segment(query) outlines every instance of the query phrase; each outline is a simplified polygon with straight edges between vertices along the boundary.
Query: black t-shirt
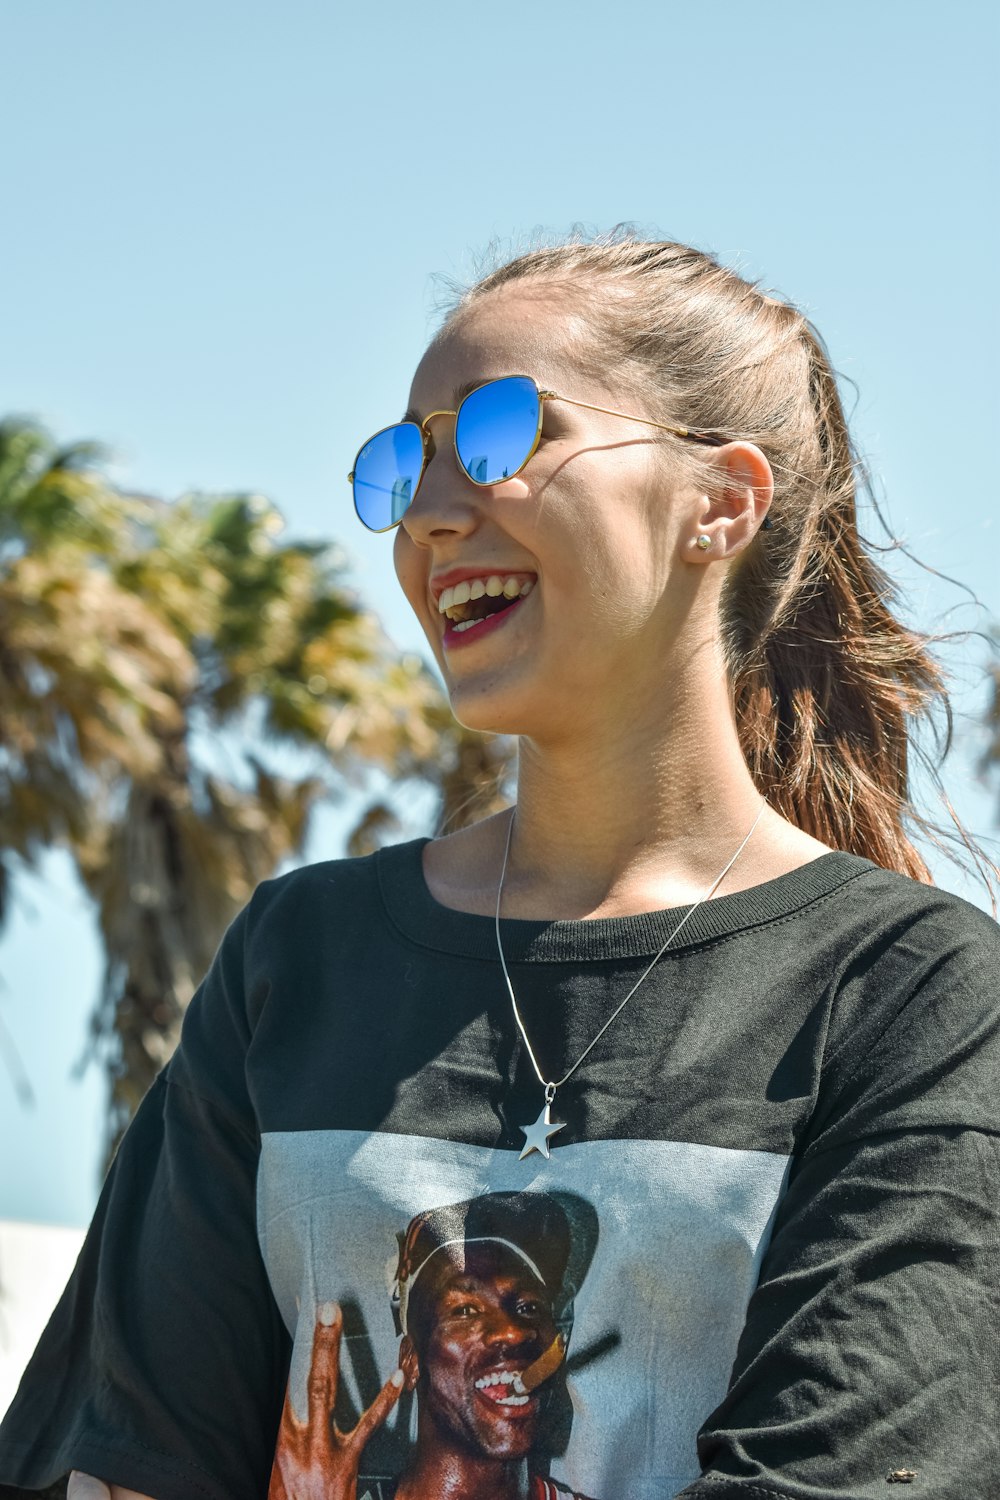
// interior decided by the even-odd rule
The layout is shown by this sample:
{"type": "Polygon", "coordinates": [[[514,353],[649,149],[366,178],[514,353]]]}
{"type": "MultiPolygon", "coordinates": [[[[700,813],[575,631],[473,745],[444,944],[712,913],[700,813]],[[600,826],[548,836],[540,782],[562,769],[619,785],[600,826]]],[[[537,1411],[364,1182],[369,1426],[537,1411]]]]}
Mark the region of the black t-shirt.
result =
{"type": "MultiPolygon", "coordinates": [[[[385,1388],[408,1347],[420,1368],[365,1438],[356,1495],[389,1495],[411,1462],[421,1422],[461,1450],[517,1468],[534,1493],[574,1493],[600,1500],[853,1500],[885,1494],[890,1474],[928,1500],[988,1500],[1000,1493],[998,1425],[998,926],[967,903],[840,852],[784,877],[702,906],[552,1105],[551,1155],[520,1155],[543,1094],[515,1031],[490,919],[443,909],[427,892],[418,840],[365,859],[321,863],[264,885],[232,926],[185,1019],[181,1046],[144,1101],[113,1166],[79,1262],[0,1431],[0,1495],[29,1494],[77,1467],[165,1500],[249,1500],[266,1496],[277,1442],[289,1500],[294,1446],[313,1419],[317,1450],[333,1450],[385,1388]]],[[[563,1076],[684,915],[675,910],[597,921],[503,922],[504,946],[528,1034],[546,1076],[563,1076]]]]}

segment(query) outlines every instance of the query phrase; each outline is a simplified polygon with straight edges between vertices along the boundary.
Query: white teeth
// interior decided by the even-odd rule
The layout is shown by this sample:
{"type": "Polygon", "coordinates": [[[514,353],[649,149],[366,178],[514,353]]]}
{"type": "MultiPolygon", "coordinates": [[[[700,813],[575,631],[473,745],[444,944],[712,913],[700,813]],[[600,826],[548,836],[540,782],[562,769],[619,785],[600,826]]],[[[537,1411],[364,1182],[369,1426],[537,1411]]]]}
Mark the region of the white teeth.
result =
{"type": "Polygon", "coordinates": [[[475,1381],[475,1388],[481,1390],[499,1387],[511,1387],[512,1394],[493,1398],[494,1404],[510,1407],[520,1407],[526,1405],[530,1399],[529,1394],[525,1393],[519,1373],[498,1370],[491,1372],[475,1381]]]}
{"type": "Polygon", "coordinates": [[[475,620],[470,620],[453,623],[451,628],[455,632],[460,632],[471,628],[472,626],[482,622],[475,620]]]}
{"type": "Polygon", "coordinates": [[[438,599],[438,609],[441,614],[447,613],[451,608],[463,605],[471,600],[477,600],[485,596],[496,598],[502,596],[509,600],[526,596],[534,587],[535,579],[524,579],[511,575],[505,577],[490,575],[491,576],[464,580],[452,587],[444,589],[438,599]]]}

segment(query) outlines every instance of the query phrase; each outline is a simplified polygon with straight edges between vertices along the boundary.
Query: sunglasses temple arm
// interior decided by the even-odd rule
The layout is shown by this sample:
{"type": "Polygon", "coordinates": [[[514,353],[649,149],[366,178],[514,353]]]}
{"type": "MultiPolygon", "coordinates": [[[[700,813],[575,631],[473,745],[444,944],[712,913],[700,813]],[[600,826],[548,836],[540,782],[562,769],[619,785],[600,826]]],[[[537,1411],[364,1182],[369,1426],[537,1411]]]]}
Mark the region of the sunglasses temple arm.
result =
{"type": "Polygon", "coordinates": [[[633,415],[560,396],[555,391],[539,391],[539,400],[553,399],[604,414],[615,415],[663,430],[677,437],[698,441],[715,446],[723,446],[728,439],[678,426],[659,423],[650,419],[641,418],[633,415]]]}

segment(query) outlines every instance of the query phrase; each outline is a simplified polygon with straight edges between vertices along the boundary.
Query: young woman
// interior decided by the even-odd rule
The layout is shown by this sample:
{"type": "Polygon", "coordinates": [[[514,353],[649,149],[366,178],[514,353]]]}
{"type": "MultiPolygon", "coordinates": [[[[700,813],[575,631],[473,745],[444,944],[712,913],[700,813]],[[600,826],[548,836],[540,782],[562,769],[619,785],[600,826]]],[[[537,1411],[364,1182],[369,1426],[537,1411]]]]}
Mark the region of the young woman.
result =
{"type": "Polygon", "coordinates": [[[407,416],[362,446],[351,477],[360,520],[393,535],[396,568],[465,725],[519,736],[517,807],[460,832],[306,869],[265,885],[231,929],[187,1017],[181,1047],[145,1101],[118,1156],[75,1276],[38,1350],[0,1436],[0,1480],[26,1494],[75,1469],[71,1496],[301,1500],[513,1500],[517,1497],[853,1500],[899,1482],[934,1500],[986,1500],[997,1488],[996,1194],[997,926],[981,912],[933,888],[908,834],[908,728],[941,690],[925,644],[891,614],[889,585],[858,537],[855,461],[830,365],[804,317],[689,247],[619,240],[532,252],[485,278],[458,303],[416,370],[407,416]]]}

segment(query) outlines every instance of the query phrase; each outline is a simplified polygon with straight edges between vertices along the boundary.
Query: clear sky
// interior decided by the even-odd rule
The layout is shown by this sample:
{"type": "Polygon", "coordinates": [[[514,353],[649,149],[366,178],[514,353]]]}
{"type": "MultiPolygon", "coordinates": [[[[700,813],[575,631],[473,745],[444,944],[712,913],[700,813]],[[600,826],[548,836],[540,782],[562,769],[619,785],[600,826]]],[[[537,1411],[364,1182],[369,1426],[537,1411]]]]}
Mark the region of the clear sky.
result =
{"type": "MultiPolygon", "coordinates": [[[[632,220],[651,235],[695,242],[805,307],[825,336],[838,369],[858,387],[854,424],[900,536],[934,569],[964,581],[982,602],[897,558],[889,563],[907,585],[909,615],[931,629],[983,630],[1000,612],[993,442],[997,407],[997,6],[990,0],[877,0],[644,3],[351,5],[315,0],[0,0],[4,61],[0,119],[4,151],[0,412],[38,415],[63,439],[98,437],[115,448],[121,482],[170,497],[190,488],[263,490],[283,509],[291,534],[338,538],[351,552],[358,586],[402,646],[424,649],[394,583],[387,538],[365,535],[353,519],[345,474],[361,440],[403,412],[411,373],[431,328],[435,273],[466,277],[489,242],[632,220]]],[[[73,1082],[101,972],[86,903],[57,857],[23,887],[0,943],[0,1015],[27,1068],[37,1105],[25,1110],[0,1067],[0,1216],[82,1224],[94,1203],[103,1083],[95,1068],[73,1082]]],[[[974,638],[945,653],[956,675],[959,741],[947,780],[957,806],[977,833],[994,832],[995,797],[975,781],[976,718],[986,702],[983,643],[974,638]]],[[[338,854],[344,817],[323,818],[310,854],[338,854]]],[[[983,892],[938,861],[939,880],[983,904],[983,892]]]]}

